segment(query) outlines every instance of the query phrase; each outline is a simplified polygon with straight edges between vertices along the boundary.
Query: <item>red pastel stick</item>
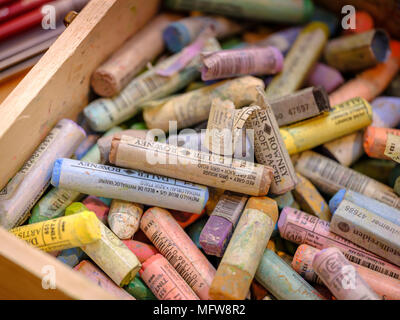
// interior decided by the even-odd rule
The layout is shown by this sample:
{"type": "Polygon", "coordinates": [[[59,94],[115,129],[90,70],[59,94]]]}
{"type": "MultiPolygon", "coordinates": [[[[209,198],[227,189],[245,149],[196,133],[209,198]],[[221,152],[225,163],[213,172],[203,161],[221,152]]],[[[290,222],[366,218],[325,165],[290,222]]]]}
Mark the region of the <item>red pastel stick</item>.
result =
{"type": "Polygon", "coordinates": [[[32,10],[49,2],[53,0],[23,0],[15,3],[12,3],[7,6],[0,8],[0,23],[2,23],[12,18],[32,10]]]}
{"type": "MultiPolygon", "coordinates": [[[[0,41],[33,27],[33,26],[40,25],[44,16],[41,11],[43,6],[41,6],[29,12],[19,16],[0,25],[0,41]]],[[[66,15],[69,11],[73,10],[78,11],[82,9],[86,4],[90,0],[59,0],[53,1],[50,5],[54,7],[56,16],[55,21],[66,15]]]]}

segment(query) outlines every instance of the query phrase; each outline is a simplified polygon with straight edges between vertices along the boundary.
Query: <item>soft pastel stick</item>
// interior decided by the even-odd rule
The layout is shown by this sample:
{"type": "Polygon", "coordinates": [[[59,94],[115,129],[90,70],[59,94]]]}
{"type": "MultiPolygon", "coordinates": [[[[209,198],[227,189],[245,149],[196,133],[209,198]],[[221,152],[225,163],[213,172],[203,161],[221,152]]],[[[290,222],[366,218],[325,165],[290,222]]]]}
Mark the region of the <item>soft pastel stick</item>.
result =
{"type": "Polygon", "coordinates": [[[193,290],[201,300],[209,300],[209,289],[213,278],[215,274],[215,269],[193,242],[168,211],[154,207],[147,210],[142,217],[140,227],[161,253],[166,258],[193,290]]]}
{"type": "Polygon", "coordinates": [[[191,16],[171,23],[163,29],[162,37],[168,49],[173,52],[179,52],[186,46],[193,42],[207,26],[212,26],[217,38],[223,38],[235,34],[244,27],[222,16],[197,16],[195,17],[191,16]]]}
{"type": "Polygon", "coordinates": [[[293,195],[296,200],[299,204],[301,209],[307,212],[316,216],[321,219],[326,221],[330,221],[331,217],[331,213],[328,205],[324,199],[312,183],[308,179],[301,175],[297,174],[299,182],[293,191],[293,195]]]}
{"type": "Polygon", "coordinates": [[[278,227],[282,238],[298,244],[307,244],[319,249],[335,246],[341,250],[350,261],[397,279],[400,279],[400,268],[394,265],[372,253],[341,237],[329,231],[330,223],[326,221],[321,220],[316,217],[295,209],[288,207],[282,210],[278,223],[278,227]]]}
{"type": "Polygon", "coordinates": [[[314,6],[311,0],[297,1],[292,0],[283,2],[269,2],[253,0],[248,0],[244,2],[238,1],[233,2],[230,0],[197,0],[185,1],[179,0],[168,0],[163,3],[169,9],[189,11],[198,11],[224,15],[245,19],[271,22],[286,23],[302,23],[309,20],[314,11],[314,6]]]}
{"type": "Polygon", "coordinates": [[[247,48],[235,49],[216,51],[210,54],[204,53],[202,56],[203,67],[202,65],[202,81],[229,78],[244,75],[252,74],[253,75],[266,75],[275,74],[281,71],[283,66],[283,56],[279,49],[272,46],[267,47],[257,48],[247,48]]]}
{"type": "Polygon", "coordinates": [[[330,93],[340,86],[340,85],[344,83],[344,79],[339,71],[323,63],[317,62],[310,72],[306,81],[306,84],[310,86],[320,86],[324,88],[328,93],[330,93]]]}
{"type": "MultiPolygon", "coordinates": [[[[400,300],[400,281],[353,263],[352,264],[360,275],[377,294],[384,300],[400,300]]],[[[312,282],[323,284],[322,280],[318,276],[315,272],[312,265],[315,255],[321,250],[319,250],[307,245],[300,245],[295,255],[291,264],[294,270],[298,273],[306,280],[312,282]]]]}
{"type": "Polygon", "coordinates": [[[130,239],[139,228],[140,219],[143,212],[143,205],[131,202],[120,200],[114,199],[111,204],[110,211],[108,217],[108,223],[112,231],[121,239],[130,239]]]}
{"type": "Polygon", "coordinates": [[[387,32],[381,29],[373,29],[365,32],[342,36],[332,39],[327,44],[324,50],[324,57],[326,62],[331,66],[343,72],[353,72],[362,70],[373,67],[380,63],[385,62],[388,58],[390,54],[389,39],[387,32]]]}
{"type": "MultiPolygon", "coordinates": [[[[122,135],[121,137],[114,137],[110,153],[110,163],[127,168],[143,170],[158,175],[162,175],[173,178],[182,179],[192,182],[251,195],[263,195],[267,194],[272,180],[273,171],[271,167],[247,161],[242,161],[226,156],[222,156],[157,142],[149,142],[145,140],[122,135]],[[219,172],[219,174],[212,174],[209,172],[219,172]],[[240,175],[240,179],[235,178],[240,175]]],[[[207,200],[196,198],[204,206],[207,200]]],[[[186,210],[193,213],[199,212],[197,207],[197,210],[186,210]]],[[[187,201],[191,199],[188,195],[187,201]]]]}
{"type": "Polygon", "coordinates": [[[66,189],[71,189],[80,192],[98,196],[104,196],[109,198],[135,202],[150,205],[159,205],[166,208],[170,208],[179,210],[199,213],[203,210],[208,198],[208,191],[206,187],[182,181],[131,169],[126,169],[64,158],[56,161],[53,171],[52,182],[53,186],[66,189]]]}
{"type": "Polygon", "coordinates": [[[98,219],[104,223],[108,222],[107,221],[109,210],[110,210],[108,206],[102,201],[98,198],[93,196],[87,196],[82,202],[89,210],[95,212],[98,219]]]}
{"type": "Polygon", "coordinates": [[[127,292],[138,300],[157,300],[157,299],[150,289],[149,289],[140,277],[139,275],[135,275],[137,276],[127,285],[124,288],[127,292]]]}
{"type": "Polygon", "coordinates": [[[332,110],[323,115],[284,127],[280,129],[283,140],[290,155],[314,148],[319,145],[359,130],[371,124],[372,120],[372,106],[365,100],[359,97],[354,97],[346,102],[333,106],[332,110]]]}
{"type": "MultiPolygon", "coordinates": [[[[29,223],[33,223],[42,221],[58,217],[63,215],[66,207],[75,201],[79,201],[84,195],[79,192],[68,189],[54,188],[54,187],[40,199],[33,208],[32,215],[29,220],[29,223]]],[[[85,155],[81,160],[84,161],[96,163],[100,163],[100,151],[96,143],[85,155]]],[[[118,131],[122,131],[122,128],[118,127],[114,127],[105,133],[103,136],[111,135],[118,131]]]]}
{"type": "Polygon", "coordinates": [[[315,271],[321,278],[324,283],[338,300],[382,300],[370,287],[345,257],[341,251],[333,246],[322,250],[315,255],[313,262],[313,267],[315,271]]]}
{"type": "Polygon", "coordinates": [[[98,268],[88,260],[82,260],[78,265],[74,267],[74,271],[75,270],[82,274],[89,279],[108,292],[122,300],[134,300],[136,299],[121,288],[116,285],[98,268]]]}
{"type": "Polygon", "coordinates": [[[285,262],[276,254],[272,250],[266,249],[263,255],[255,276],[258,281],[276,298],[279,300],[322,300],[322,299],[318,292],[300,276],[285,262]]]}
{"type": "Polygon", "coordinates": [[[253,44],[252,46],[261,47],[273,46],[279,49],[284,56],[289,51],[302,29],[301,27],[292,27],[286,29],[275,32],[273,34],[269,35],[264,39],[260,40],[253,44]]]}
{"type": "Polygon", "coordinates": [[[132,36],[93,72],[91,79],[91,85],[95,92],[101,96],[106,97],[110,97],[117,94],[129,83],[132,78],[136,75],[152,60],[164,51],[164,42],[162,38],[162,30],[170,23],[179,19],[181,16],[175,14],[165,13],[161,13],[144,26],[141,30],[132,36]]]}
{"type": "MultiPolygon", "coordinates": [[[[102,223],[98,219],[101,229],[101,239],[93,243],[81,247],[84,252],[120,287],[128,284],[135,276],[138,271],[141,267],[141,264],[135,255],[131,250],[118,239],[117,236],[102,223]]],[[[75,215],[69,216],[74,217],[75,215]]]]}
{"type": "Polygon", "coordinates": [[[302,29],[295,42],[286,56],[285,59],[282,72],[275,76],[271,83],[267,86],[266,93],[268,98],[275,96],[280,96],[292,93],[302,87],[312,67],[317,61],[322,53],[322,51],[329,36],[329,30],[327,24],[320,22],[312,22],[302,29]]]}
{"type": "Polygon", "coordinates": [[[388,159],[392,159],[386,155],[386,147],[387,147],[390,134],[400,136],[400,129],[382,128],[375,127],[369,126],[366,130],[364,134],[364,144],[363,142],[364,149],[367,155],[372,158],[385,159],[390,160],[388,159]]]}
{"type": "Polygon", "coordinates": [[[100,227],[100,223],[95,214],[89,211],[85,211],[74,215],[63,217],[28,225],[21,226],[10,230],[11,233],[35,247],[45,251],[50,251],[67,249],[96,242],[101,238],[100,227]]]}
{"type": "Polygon", "coordinates": [[[278,208],[275,201],[266,197],[251,197],[248,201],[234,232],[215,275],[210,288],[210,295],[213,299],[220,300],[241,300],[245,299],[261,259],[278,217],[278,208]]]}
{"type": "Polygon", "coordinates": [[[122,240],[123,243],[134,253],[141,263],[142,263],[151,257],[159,252],[154,246],[149,244],[134,240],[122,240]]]}
{"type": "Polygon", "coordinates": [[[382,127],[393,128],[397,127],[400,123],[400,97],[381,96],[374,99],[371,103],[373,110],[373,121],[371,125],[375,127],[382,127]]]}
{"type": "Polygon", "coordinates": [[[296,162],[295,169],[304,176],[308,178],[320,191],[332,196],[341,189],[345,188],[364,194],[364,195],[385,203],[396,208],[400,208],[400,199],[393,191],[393,189],[386,185],[357,172],[349,168],[345,167],[330,159],[312,151],[307,151],[302,153],[296,162]]]}
{"type": "Polygon", "coordinates": [[[75,247],[75,248],[66,249],[61,251],[61,252],[57,257],[57,259],[70,266],[70,267],[74,267],[80,262],[84,259],[88,258],[84,251],[79,247],[75,247]]]}
{"type": "Polygon", "coordinates": [[[49,133],[29,159],[16,174],[0,192],[0,226],[8,230],[12,228],[20,225],[29,217],[31,209],[47,188],[49,184],[54,163],[57,158],[71,156],[77,147],[86,136],[84,130],[74,122],[68,119],[61,119],[49,133]]]}
{"type": "Polygon", "coordinates": [[[144,262],[142,268],[139,272],[141,277],[151,290],[156,297],[160,300],[199,300],[199,299],[188,284],[183,279],[170,263],[160,254],[156,254],[144,262]]]}
{"type": "Polygon", "coordinates": [[[314,117],[330,110],[331,108],[329,102],[328,95],[324,88],[320,87],[310,87],[285,95],[270,99],[268,99],[268,102],[271,106],[277,122],[279,126],[288,125],[303,120],[314,117]]]}
{"type": "Polygon", "coordinates": [[[330,226],[330,231],[335,233],[364,248],[382,257],[400,267],[400,225],[397,225],[368,210],[356,205],[345,199],[341,201],[334,214],[330,226]]]}
{"type": "Polygon", "coordinates": [[[247,201],[248,197],[244,195],[226,191],[220,198],[209,219],[201,232],[200,239],[200,244],[204,251],[209,255],[215,255],[219,257],[222,257],[233,233],[236,225],[241,215],[247,201]]]}
{"type": "Polygon", "coordinates": [[[340,204],[344,200],[354,203],[354,204],[374,213],[389,221],[400,226],[400,210],[394,208],[385,204],[374,199],[353,191],[345,189],[341,189],[330,199],[329,203],[329,207],[332,213],[334,214],[340,204]]]}

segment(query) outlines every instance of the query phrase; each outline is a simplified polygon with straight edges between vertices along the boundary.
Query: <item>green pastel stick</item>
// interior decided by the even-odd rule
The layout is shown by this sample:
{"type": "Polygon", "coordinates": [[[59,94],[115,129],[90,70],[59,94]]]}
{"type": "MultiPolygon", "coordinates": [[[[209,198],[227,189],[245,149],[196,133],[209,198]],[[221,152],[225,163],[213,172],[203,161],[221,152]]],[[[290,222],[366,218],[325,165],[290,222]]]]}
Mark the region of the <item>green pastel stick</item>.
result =
{"type": "Polygon", "coordinates": [[[322,299],[318,292],[310,285],[283,260],[279,256],[269,249],[266,249],[263,255],[255,276],[256,280],[270,292],[275,297],[279,300],[322,300],[322,299]]]}
{"type": "Polygon", "coordinates": [[[90,211],[83,203],[79,202],[72,202],[65,210],[65,216],[66,216],[78,213],[84,211],[90,211]]]}
{"type": "Polygon", "coordinates": [[[309,20],[314,11],[314,7],[311,0],[261,0],[248,0],[244,1],[224,0],[165,0],[164,5],[170,9],[192,11],[198,11],[210,13],[219,14],[226,16],[237,17],[243,19],[247,19],[283,23],[302,23],[309,20]]]}
{"type": "Polygon", "coordinates": [[[137,275],[128,285],[124,287],[125,290],[134,297],[139,300],[157,300],[157,299],[151,291],[145,284],[141,279],[139,275],[137,275]]]}

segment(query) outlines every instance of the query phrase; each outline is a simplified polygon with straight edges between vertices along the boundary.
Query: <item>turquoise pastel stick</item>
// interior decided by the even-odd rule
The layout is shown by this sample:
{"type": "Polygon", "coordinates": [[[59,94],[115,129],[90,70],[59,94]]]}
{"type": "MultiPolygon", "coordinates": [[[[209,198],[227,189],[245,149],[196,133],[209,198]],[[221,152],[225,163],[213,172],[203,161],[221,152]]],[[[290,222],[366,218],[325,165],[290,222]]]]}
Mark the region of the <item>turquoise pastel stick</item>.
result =
{"type": "Polygon", "coordinates": [[[275,297],[279,300],[322,300],[322,299],[316,290],[310,285],[284,261],[279,256],[267,248],[264,253],[255,275],[256,280],[270,292],[275,297]]]}

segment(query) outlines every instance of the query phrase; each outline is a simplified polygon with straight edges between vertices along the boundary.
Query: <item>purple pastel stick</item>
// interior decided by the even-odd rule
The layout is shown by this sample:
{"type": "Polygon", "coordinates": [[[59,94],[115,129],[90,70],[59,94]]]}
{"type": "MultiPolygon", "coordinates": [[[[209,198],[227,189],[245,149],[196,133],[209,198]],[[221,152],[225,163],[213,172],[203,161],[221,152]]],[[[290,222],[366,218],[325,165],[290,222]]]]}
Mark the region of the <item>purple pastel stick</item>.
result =
{"type": "Polygon", "coordinates": [[[373,121],[371,126],[377,127],[381,127],[394,128],[400,124],[400,97],[390,97],[382,96],[373,100],[371,104],[373,108],[373,121]]]}
{"type": "Polygon", "coordinates": [[[227,246],[246,203],[248,198],[248,196],[226,191],[219,200],[215,208],[203,229],[200,235],[200,244],[203,249],[208,255],[212,255],[222,257],[227,246]]]}
{"type": "Polygon", "coordinates": [[[339,71],[325,64],[321,63],[317,63],[311,71],[306,82],[307,86],[321,86],[329,93],[331,92],[344,83],[344,79],[339,71]]]}

